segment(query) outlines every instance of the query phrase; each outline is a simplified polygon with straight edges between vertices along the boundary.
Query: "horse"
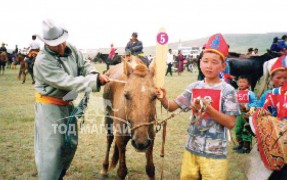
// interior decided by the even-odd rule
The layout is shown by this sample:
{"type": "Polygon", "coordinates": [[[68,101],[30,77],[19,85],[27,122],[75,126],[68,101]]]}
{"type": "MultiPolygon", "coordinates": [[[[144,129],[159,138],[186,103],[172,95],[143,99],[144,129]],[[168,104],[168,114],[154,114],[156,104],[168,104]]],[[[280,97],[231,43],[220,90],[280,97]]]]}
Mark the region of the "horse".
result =
{"type": "Polygon", "coordinates": [[[119,179],[125,179],[128,172],[126,165],[125,154],[127,145],[130,139],[132,145],[136,151],[145,152],[147,162],[146,163],[146,172],[149,179],[155,179],[155,167],[153,161],[153,150],[155,134],[153,122],[155,122],[156,108],[156,99],[155,86],[153,80],[155,70],[153,62],[148,69],[138,57],[132,56],[131,59],[131,63],[127,62],[127,58],[123,59],[123,62],[113,67],[106,73],[110,79],[116,79],[110,82],[105,86],[103,96],[105,100],[104,103],[111,101],[112,107],[105,105],[106,108],[105,127],[116,127],[115,130],[112,128],[107,128],[107,145],[105,157],[102,166],[102,178],[108,177],[109,160],[109,154],[112,143],[115,137],[115,143],[114,150],[110,166],[110,169],[115,168],[119,162],[119,167],[117,171],[117,175],[119,179]],[[124,81],[127,83],[119,83],[124,81]],[[128,127],[129,131],[125,131],[128,127]]]}
{"type": "Polygon", "coordinates": [[[237,77],[241,75],[244,75],[248,77],[249,78],[252,91],[254,91],[256,84],[259,79],[263,74],[263,64],[267,61],[273,58],[281,56],[279,55],[281,54],[274,52],[270,51],[266,51],[268,52],[260,56],[251,56],[250,58],[246,59],[232,58],[228,58],[229,62],[228,61],[230,68],[230,74],[233,76],[237,77]]]}
{"type": "Polygon", "coordinates": [[[108,54],[104,54],[100,52],[99,51],[95,57],[94,57],[93,61],[95,62],[99,62],[100,63],[105,62],[108,58],[108,54]]]}
{"type": "Polygon", "coordinates": [[[116,53],[114,57],[112,58],[114,59],[108,59],[108,56],[110,55],[106,54],[105,54],[98,52],[94,59],[92,60],[95,62],[101,62],[99,63],[104,62],[106,65],[106,70],[102,73],[105,73],[108,69],[109,71],[110,65],[115,65],[121,63],[121,56],[116,53]]]}
{"type": "Polygon", "coordinates": [[[4,75],[5,67],[8,60],[8,58],[7,53],[3,51],[0,55],[0,75],[1,73],[1,68],[2,70],[2,75],[4,75]]]}
{"type": "Polygon", "coordinates": [[[16,60],[20,65],[20,67],[18,75],[18,80],[20,80],[22,75],[23,75],[23,79],[22,84],[24,84],[26,80],[26,75],[29,73],[31,76],[32,80],[32,84],[36,83],[35,82],[33,73],[33,69],[35,58],[36,57],[33,57],[32,62],[30,65],[27,61],[23,60],[27,57],[25,55],[21,54],[17,54],[16,56],[16,60]]]}
{"type": "Polygon", "coordinates": [[[7,53],[9,52],[6,53],[8,58],[7,63],[7,69],[12,69],[14,55],[11,53],[7,53]]]}

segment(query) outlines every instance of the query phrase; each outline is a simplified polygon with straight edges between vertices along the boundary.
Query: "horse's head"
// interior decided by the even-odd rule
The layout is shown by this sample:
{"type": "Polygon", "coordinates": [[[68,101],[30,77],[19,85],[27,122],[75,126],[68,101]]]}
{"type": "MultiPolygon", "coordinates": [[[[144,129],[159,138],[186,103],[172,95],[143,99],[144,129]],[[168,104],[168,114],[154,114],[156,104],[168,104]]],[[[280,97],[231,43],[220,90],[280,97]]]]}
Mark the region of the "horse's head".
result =
{"type": "Polygon", "coordinates": [[[9,60],[8,59],[7,53],[4,51],[2,52],[1,52],[0,56],[0,60],[5,61],[9,60]]]}
{"type": "MultiPolygon", "coordinates": [[[[155,106],[156,100],[155,85],[153,80],[154,72],[154,66],[152,63],[149,69],[143,64],[132,63],[128,63],[125,61],[123,62],[124,68],[124,74],[127,78],[127,82],[124,88],[124,96],[125,106],[126,120],[130,123],[132,131],[131,136],[132,144],[137,150],[142,151],[146,150],[151,144],[154,138],[154,134],[153,125],[146,125],[155,120],[155,115],[156,111],[155,106]],[[132,128],[139,126],[139,127],[134,129],[132,128]]],[[[137,57],[133,57],[136,62],[138,61],[137,57]]]]}

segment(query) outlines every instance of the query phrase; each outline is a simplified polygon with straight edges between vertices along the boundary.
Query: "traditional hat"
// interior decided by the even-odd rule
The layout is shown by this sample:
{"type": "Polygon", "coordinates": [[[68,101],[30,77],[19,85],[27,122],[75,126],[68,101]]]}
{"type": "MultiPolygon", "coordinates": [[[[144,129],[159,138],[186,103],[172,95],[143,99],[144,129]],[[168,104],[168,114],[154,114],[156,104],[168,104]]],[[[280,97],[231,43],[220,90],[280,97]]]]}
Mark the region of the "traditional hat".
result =
{"type": "Polygon", "coordinates": [[[225,59],[228,54],[228,49],[229,49],[227,44],[225,40],[222,35],[223,34],[213,34],[215,35],[211,36],[206,44],[206,46],[204,52],[213,52],[219,54],[225,61],[225,59]]]}
{"type": "Polygon", "coordinates": [[[271,74],[272,74],[277,71],[280,70],[286,70],[287,67],[286,62],[285,60],[286,56],[281,56],[281,58],[280,56],[272,66],[271,69],[271,74]]]}
{"type": "Polygon", "coordinates": [[[60,26],[55,24],[53,20],[50,19],[44,20],[42,25],[43,29],[43,36],[37,35],[41,41],[42,41],[46,44],[50,45],[51,46],[56,46],[66,41],[68,37],[68,31],[64,28],[60,26]]]}

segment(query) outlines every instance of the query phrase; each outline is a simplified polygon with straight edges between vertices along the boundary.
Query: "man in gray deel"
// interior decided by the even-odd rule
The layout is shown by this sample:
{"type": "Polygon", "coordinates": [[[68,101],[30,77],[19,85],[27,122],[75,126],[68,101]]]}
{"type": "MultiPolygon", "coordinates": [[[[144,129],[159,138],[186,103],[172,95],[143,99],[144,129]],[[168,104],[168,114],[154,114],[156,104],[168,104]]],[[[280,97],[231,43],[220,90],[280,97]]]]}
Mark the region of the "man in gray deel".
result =
{"type": "Polygon", "coordinates": [[[56,24],[51,20],[43,20],[43,34],[38,36],[40,40],[44,42],[44,48],[41,49],[36,58],[34,68],[34,73],[36,80],[35,88],[36,92],[35,117],[35,138],[34,145],[36,165],[39,179],[44,180],[52,180],[63,179],[71,163],[75,153],[78,141],[77,123],[75,121],[71,126],[71,140],[73,147],[65,145],[65,134],[67,130],[66,126],[68,117],[70,116],[74,108],[71,102],[63,97],[71,91],[78,92],[90,90],[95,91],[99,91],[101,85],[106,84],[109,80],[105,75],[101,75],[97,71],[89,62],[84,60],[83,55],[73,46],[66,42],[68,35],[68,31],[62,27],[56,24]]]}

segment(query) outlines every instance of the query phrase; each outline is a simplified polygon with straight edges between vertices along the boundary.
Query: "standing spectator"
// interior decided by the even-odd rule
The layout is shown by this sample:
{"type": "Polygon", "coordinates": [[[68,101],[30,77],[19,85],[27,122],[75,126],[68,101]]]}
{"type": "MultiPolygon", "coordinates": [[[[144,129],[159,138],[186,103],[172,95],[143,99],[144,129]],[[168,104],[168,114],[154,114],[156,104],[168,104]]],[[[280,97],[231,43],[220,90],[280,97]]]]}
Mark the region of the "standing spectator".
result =
{"type": "Polygon", "coordinates": [[[150,54],[148,57],[149,64],[152,62],[153,58],[150,54]]]}
{"type": "Polygon", "coordinates": [[[249,90],[250,86],[250,81],[248,77],[246,76],[239,76],[238,83],[239,89],[237,93],[237,99],[240,106],[241,114],[242,115],[237,116],[236,119],[235,131],[236,135],[236,139],[238,143],[238,146],[234,147],[233,150],[235,150],[239,153],[249,153],[251,149],[251,145],[252,137],[251,133],[248,130],[248,114],[245,114],[252,108],[256,108],[257,106],[257,97],[254,92],[253,92],[249,90]]]}
{"type": "Polygon", "coordinates": [[[172,77],[172,66],[174,61],[173,58],[172,50],[170,49],[169,48],[169,53],[167,55],[167,63],[168,67],[167,68],[166,75],[165,75],[166,77],[169,72],[172,77]]]}
{"type": "Polygon", "coordinates": [[[182,54],[181,49],[180,51],[179,49],[177,58],[178,64],[178,75],[180,76],[184,69],[184,62],[185,58],[182,54]]]}

